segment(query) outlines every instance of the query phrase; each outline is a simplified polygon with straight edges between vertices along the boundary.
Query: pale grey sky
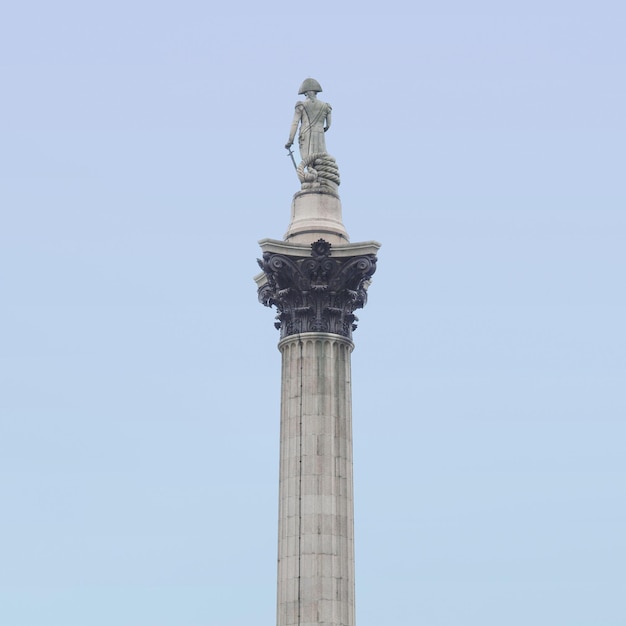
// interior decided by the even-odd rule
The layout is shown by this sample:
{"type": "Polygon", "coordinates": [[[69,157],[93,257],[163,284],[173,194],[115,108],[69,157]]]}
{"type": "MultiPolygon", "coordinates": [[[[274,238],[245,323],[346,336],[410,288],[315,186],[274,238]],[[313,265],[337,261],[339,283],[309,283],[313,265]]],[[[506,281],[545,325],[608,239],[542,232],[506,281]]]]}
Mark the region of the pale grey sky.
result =
{"type": "Polygon", "coordinates": [[[356,333],[353,360],[358,626],[624,626],[626,622],[626,476],[625,185],[625,8],[622,2],[344,2],[333,5],[275,2],[12,2],[0,10],[1,121],[0,154],[0,614],[1,626],[245,626],[274,623],[275,600],[280,363],[272,312],[255,301],[257,239],[284,236],[297,181],[284,149],[299,85],[307,75],[319,79],[334,113],[326,144],[341,168],[344,221],[353,241],[381,240],[379,267],[356,333]]]}

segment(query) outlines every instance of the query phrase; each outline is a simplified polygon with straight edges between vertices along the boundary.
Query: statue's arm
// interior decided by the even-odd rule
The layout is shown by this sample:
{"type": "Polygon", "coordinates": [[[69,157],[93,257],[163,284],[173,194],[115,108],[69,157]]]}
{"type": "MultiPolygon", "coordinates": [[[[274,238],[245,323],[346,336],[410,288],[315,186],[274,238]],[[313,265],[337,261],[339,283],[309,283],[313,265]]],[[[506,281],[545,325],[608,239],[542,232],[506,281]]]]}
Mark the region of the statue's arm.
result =
{"type": "Polygon", "coordinates": [[[301,118],[302,112],[302,107],[297,105],[296,104],[296,109],[294,115],[291,127],[288,141],[285,145],[285,148],[289,149],[293,143],[301,118]]]}
{"type": "Polygon", "coordinates": [[[332,109],[329,107],[328,111],[326,115],[325,122],[324,132],[327,132],[331,126],[332,118],[332,109]]]}

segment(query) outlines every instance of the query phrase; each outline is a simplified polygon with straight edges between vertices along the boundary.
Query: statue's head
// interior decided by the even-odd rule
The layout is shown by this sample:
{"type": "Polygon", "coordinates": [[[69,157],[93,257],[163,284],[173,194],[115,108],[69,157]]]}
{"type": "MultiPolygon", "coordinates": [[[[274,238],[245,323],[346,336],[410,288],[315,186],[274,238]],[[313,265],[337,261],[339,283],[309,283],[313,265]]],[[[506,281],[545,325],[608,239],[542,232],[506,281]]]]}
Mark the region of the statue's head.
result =
{"type": "Polygon", "coordinates": [[[306,92],[310,92],[317,93],[322,92],[322,88],[318,81],[312,78],[305,79],[300,87],[298,94],[301,95],[306,94],[306,92]]]}

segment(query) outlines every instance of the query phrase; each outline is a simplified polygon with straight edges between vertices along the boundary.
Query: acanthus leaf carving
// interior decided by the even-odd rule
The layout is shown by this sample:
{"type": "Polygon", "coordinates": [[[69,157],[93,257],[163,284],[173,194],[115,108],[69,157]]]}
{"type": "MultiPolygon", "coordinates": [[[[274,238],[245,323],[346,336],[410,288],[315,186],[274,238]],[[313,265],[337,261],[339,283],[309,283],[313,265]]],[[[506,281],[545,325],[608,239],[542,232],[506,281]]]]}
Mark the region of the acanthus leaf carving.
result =
{"type": "Polygon", "coordinates": [[[311,257],[294,257],[276,253],[264,252],[263,259],[258,261],[268,281],[259,288],[259,301],[267,307],[275,306],[278,312],[276,326],[280,331],[281,337],[307,332],[329,332],[350,338],[358,320],[354,314],[355,310],[363,307],[367,301],[367,288],[376,269],[377,258],[374,254],[331,258],[331,244],[322,239],[312,244],[311,257]]]}

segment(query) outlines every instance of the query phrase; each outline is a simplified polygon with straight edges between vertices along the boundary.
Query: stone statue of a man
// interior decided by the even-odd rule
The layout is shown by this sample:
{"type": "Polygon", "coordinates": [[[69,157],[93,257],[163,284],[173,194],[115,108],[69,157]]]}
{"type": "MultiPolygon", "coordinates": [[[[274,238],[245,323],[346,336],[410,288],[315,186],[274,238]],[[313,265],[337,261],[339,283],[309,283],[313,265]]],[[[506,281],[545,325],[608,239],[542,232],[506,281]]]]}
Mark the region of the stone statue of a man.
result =
{"type": "Polygon", "coordinates": [[[324,133],[331,127],[331,116],[332,106],[317,99],[317,94],[323,90],[320,85],[315,79],[307,78],[302,84],[299,91],[299,95],[305,94],[305,101],[298,101],[295,106],[295,112],[288,141],[285,146],[288,150],[292,145],[299,125],[300,129],[298,141],[302,161],[306,161],[311,155],[316,154],[326,153],[325,137],[324,133]]]}

